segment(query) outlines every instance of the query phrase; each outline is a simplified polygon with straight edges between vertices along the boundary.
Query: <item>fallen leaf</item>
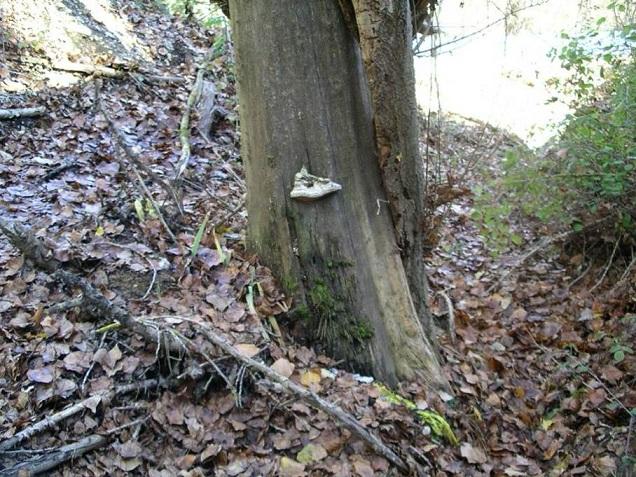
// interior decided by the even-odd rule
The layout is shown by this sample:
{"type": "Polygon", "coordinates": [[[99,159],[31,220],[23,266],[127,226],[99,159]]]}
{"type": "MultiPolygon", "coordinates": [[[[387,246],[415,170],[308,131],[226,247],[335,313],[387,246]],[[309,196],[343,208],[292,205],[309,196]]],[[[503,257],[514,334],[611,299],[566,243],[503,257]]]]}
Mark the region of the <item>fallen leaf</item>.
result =
{"type": "Polygon", "coordinates": [[[295,366],[286,359],[284,358],[280,358],[274,362],[271,367],[272,369],[287,378],[289,378],[293,373],[295,366]]]}
{"type": "Polygon", "coordinates": [[[260,351],[258,347],[253,344],[249,343],[241,343],[236,345],[235,344],[235,348],[243,355],[249,358],[251,358],[257,355],[260,351]]]}
{"type": "Polygon", "coordinates": [[[327,455],[325,448],[320,445],[312,444],[310,443],[305,446],[297,455],[296,459],[299,463],[306,464],[318,461],[324,459],[327,455]]]}
{"type": "Polygon", "coordinates": [[[466,459],[469,463],[474,464],[481,464],[487,462],[487,457],[484,451],[480,449],[475,447],[469,443],[465,443],[461,445],[460,452],[461,456],[466,459]]]}
{"type": "Polygon", "coordinates": [[[305,475],[305,465],[287,457],[282,457],[279,464],[279,475],[282,477],[300,477],[305,475]]]}
{"type": "Polygon", "coordinates": [[[300,381],[305,386],[310,386],[313,384],[319,384],[321,380],[321,374],[319,370],[312,369],[302,373],[300,381]]]}
{"type": "Polygon", "coordinates": [[[31,369],[27,371],[27,376],[29,379],[31,381],[39,383],[47,384],[52,382],[55,376],[54,371],[52,367],[41,367],[43,368],[31,369]]]}

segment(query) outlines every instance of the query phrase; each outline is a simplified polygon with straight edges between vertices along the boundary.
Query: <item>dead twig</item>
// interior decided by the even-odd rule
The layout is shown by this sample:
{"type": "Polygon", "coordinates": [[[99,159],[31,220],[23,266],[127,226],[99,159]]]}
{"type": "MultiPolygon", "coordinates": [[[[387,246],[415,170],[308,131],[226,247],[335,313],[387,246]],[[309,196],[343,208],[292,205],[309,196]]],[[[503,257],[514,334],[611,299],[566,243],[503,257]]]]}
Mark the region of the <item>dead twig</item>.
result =
{"type": "Polygon", "coordinates": [[[187,167],[191,155],[190,136],[190,118],[192,110],[201,97],[204,76],[208,66],[208,58],[210,54],[209,52],[203,64],[198,70],[194,84],[186,102],[185,109],[180,122],[179,131],[179,137],[182,148],[180,158],[177,164],[176,173],[174,180],[177,181],[187,167]]]}
{"type": "MultiPolygon", "coordinates": [[[[126,145],[122,137],[120,137],[120,132],[105,111],[101,102],[98,96],[98,88],[96,85],[96,97],[97,105],[99,110],[105,118],[112,132],[117,139],[118,144],[126,154],[130,161],[130,164],[139,186],[143,193],[150,202],[164,228],[172,240],[176,243],[176,237],[168,225],[159,207],[152,196],[145,183],[137,167],[141,164],[133,150],[126,145]]],[[[116,158],[125,169],[126,165],[117,155],[116,158]]],[[[156,174],[152,173],[151,176],[156,176],[156,174]]],[[[160,178],[160,183],[164,182],[160,178]]],[[[175,203],[179,203],[175,198],[175,203]]],[[[172,188],[168,186],[171,192],[172,188]]]]}
{"type": "Polygon", "coordinates": [[[0,443],[0,451],[8,450],[38,434],[79,413],[87,409],[95,409],[107,394],[92,396],[77,403],[59,412],[45,418],[30,426],[6,440],[0,443]]]}
{"type": "Polygon", "coordinates": [[[34,107],[30,108],[26,108],[4,109],[0,109],[0,120],[4,120],[25,117],[34,117],[39,116],[45,113],[46,109],[45,107],[34,107]]]}
{"type": "Polygon", "coordinates": [[[590,293],[597,289],[598,288],[604,280],[608,272],[612,265],[615,254],[620,242],[619,238],[615,243],[612,252],[605,268],[601,276],[597,282],[595,284],[589,291],[590,293]]]}
{"type": "Polygon", "coordinates": [[[264,364],[244,355],[223,336],[217,333],[206,323],[184,317],[179,317],[199,328],[209,341],[234,358],[264,375],[267,379],[281,386],[286,392],[306,401],[313,406],[331,416],[341,423],[355,435],[367,443],[375,452],[384,457],[401,470],[405,472],[409,472],[409,467],[401,457],[386,445],[376,436],[363,427],[355,418],[338,406],[322,398],[308,389],[290,380],[264,364]]]}
{"type": "Polygon", "coordinates": [[[65,171],[78,166],[77,162],[71,161],[69,160],[49,170],[41,180],[40,178],[40,184],[55,178],[65,171]]]}
{"type": "MultiPolygon", "coordinates": [[[[95,354],[94,354],[90,365],[83,378],[80,386],[80,390],[84,391],[85,386],[88,379],[93,370],[96,363],[95,356],[95,354]]],[[[106,332],[102,334],[100,341],[100,342],[96,351],[102,348],[104,344],[106,338],[108,334],[108,332],[106,332]]]]}
{"type": "Polygon", "coordinates": [[[136,391],[145,390],[162,387],[173,387],[176,383],[172,381],[151,379],[129,385],[124,385],[119,387],[112,391],[106,391],[87,398],[43,419],[24,429],[10,438],[0,443],[0,451],[10,450],[19,444],[42,432],[53,427],[67,419],[85,410],[89,410],[94,411],[101,402],[107,402],[116,397],[136,391]]]}
{"type": "Polygon", "coordinates": [[[103,435],[110,435],[115,434],[127,428],[143,424],[149,419],[149,416],[145,416],[147,417],[140,418],[109,430],[103,433],[103,435]]]}
{"type": "Polygon", "coordinates": [[[4,469],[2,475],[8,477],[28,476],[42,474],[54,468],[63,463],[77,458],[88,452],[105,446],[110,441],[107,437],[96,435],[92,435],[82,439],[75,443],[63,446],[46,455],[36,457],[20,463],[9,469],[4,469]]]}
{"type": "Polygon", "coordinates": [[[85,74],[96,77],[105,77],[113,79],[120,79],[130,75],[135,81],[158,82],[169,82],[176,83],[185,81],[185,78],[176,76],[156,74],[155,72],[144,70],[139,70],[136,65],[125,65],[122,69],[118,69],[101,65],[72,62],[67,60],[59,60],[51,63],[51,67],[56,70],[85,74]]]}

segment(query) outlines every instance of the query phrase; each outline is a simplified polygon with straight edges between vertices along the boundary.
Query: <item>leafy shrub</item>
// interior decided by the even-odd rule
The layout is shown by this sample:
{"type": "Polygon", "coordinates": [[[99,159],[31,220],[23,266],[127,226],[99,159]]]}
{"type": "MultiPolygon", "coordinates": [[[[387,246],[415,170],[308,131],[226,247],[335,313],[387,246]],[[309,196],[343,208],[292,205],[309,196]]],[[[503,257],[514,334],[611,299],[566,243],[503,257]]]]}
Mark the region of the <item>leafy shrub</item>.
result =
{"type": "MultiPolygon", "coordinates": [[[[509,151],[503,163],[503,176],[488,188],[498,190],[501,195],[495,204],[485,191],[477,191],[474,217],[480,221],[489,240],[499,250],[511,244],[519,244],[520,237],[510,231],[506,221],[513,209],[553,225],[568,225],[575,231],[602,231],[603,239],[615,241],[621,239],[634,245],[636,238],[636,23],[626,24],[613,33],[620,41],[613,40],[592,53],[589,46],[590,40],[600,37],[598,27],[605,22],[605,18],[597,20],[597,27],[577,37],[572,37],[558,55],[563,67],[572,72],[568,80],[562,83],[553,83],[560,91],[570,95],[575,112],[566,118],[561,134],[552,153],[539,158],[527,150],[509,151]],[[598,221],[603,221],[603,228],[593,228],[598,221]]],[[[610,6],[615,9],[622,5],[614,2],[610,6]]]]}

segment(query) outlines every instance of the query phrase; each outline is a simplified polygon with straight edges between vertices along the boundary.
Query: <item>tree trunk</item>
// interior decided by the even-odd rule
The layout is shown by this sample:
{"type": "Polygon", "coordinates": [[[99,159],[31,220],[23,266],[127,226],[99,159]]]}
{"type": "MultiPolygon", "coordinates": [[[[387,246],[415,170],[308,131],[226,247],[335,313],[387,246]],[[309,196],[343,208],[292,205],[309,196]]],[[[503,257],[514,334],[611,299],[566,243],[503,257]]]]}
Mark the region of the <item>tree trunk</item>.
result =
{"type": "MultiPolygon", "coordinates": [[[[415,307],[426,331],[431,333],[431,322],[427,304],[428,285],[425,273],[424,254],[424,233],[429,225],[425,221],[426,175],[419,151],[419,134],[414,79],[414,70],[411,46],[412,26],[411,10],[406,0],[346,0],[352,3],[364,63],[373,104],[376,147],[384,186],[397,238],[415,307]]],[[[422,10],[427,11],[426,2],[419,1],[422,10]]]]}
{"type": "Polygon", "coordinates": [[[336,0],[316,0],[299,2],[295,0],[232,0],[230,4],[237,63],[243,159],[245,163],[248,192],[248,245],[277,275],[286,291],[293,294],[298,304],[296,317],[333,354],[391,384],[398,380],[419,378],[439,387],[445,384],[436,356],[417,316],[388,209],[375,147],[372,107],[358,42],[344,21],[336,0]],[[341,190],[315,201],[303,202],[290,198],[296,175],[304,167],[313,175],[331,179],[342,186],[341,190]]]}

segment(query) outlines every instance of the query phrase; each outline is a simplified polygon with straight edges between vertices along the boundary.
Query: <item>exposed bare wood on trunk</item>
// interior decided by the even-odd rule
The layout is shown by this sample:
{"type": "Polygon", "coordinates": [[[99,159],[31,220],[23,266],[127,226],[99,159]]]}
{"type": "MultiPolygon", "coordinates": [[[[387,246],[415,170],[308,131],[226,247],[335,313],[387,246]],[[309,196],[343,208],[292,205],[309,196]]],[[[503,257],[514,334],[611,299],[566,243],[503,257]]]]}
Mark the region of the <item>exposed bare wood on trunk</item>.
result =
{"type": "Polygon", "coordinates": [[[373,105],[376,147],[384,186],[400,250],[414,303],[425,328],[430,330],[430,318],[427,309],[427,283],[423,258],[424,207],[425,201],[425,171],[419,152],[417,110],[415,95],[413,61],[411,49],[412,29],[411,11],[407,0],[352,0],[358,31],[361,50],[373,105]]]}

